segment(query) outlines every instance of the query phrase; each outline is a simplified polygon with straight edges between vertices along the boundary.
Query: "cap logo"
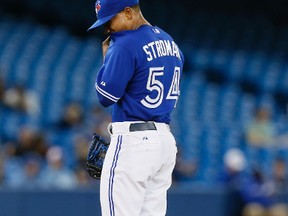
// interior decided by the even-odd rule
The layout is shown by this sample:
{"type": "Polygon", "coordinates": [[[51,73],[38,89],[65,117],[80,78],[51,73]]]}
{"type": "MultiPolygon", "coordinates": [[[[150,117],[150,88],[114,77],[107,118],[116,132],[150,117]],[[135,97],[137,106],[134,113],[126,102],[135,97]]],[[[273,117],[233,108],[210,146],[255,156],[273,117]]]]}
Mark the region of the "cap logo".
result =
{"type": "Polygon", "coordinates": [[[96,13],[97,15],[100,10],[101,9],[100,0],[96,2],[95,7],[95,8],[96,13]]]}

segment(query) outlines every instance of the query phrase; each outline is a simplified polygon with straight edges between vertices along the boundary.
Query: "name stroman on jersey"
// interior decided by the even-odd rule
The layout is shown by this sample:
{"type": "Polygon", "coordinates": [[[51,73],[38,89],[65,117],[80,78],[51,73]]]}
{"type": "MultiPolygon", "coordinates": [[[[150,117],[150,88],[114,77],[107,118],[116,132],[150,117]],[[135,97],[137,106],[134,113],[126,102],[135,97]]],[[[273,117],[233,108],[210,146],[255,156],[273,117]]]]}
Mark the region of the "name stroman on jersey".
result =
{"type": "Polygon", "coordinates": [[[149,43],[143,46],[143,49],[147,55],[147,61],[151,61],[159,57],[170,56],[179,58],[181,60],[179,49],[175,42],[173,40],[172,42],[168,40],[158,40],[149,43]]]}

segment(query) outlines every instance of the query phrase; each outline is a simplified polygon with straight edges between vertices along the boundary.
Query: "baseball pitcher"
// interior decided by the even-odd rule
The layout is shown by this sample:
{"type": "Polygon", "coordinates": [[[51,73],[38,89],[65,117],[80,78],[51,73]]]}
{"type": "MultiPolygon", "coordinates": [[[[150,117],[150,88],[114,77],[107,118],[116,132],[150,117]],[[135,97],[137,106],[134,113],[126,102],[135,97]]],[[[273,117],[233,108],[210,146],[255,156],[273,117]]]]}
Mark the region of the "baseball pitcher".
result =
{"type": "Polygon", "coordinates": [[[97,0],[95,8],[98,20],[88,29],[91,30],[103,25],[107,39],[102,43],[103,53],[103,63],[97,75],[95,86],[100,103],[105,107],[112,106],[112,122],[108,128],[112,140],[108,143],[95,135],[87,159],[87,168],[90,175],[96,178],[100,178],[100,192],[101,210],[103,216],[165,216],[167,207],[167,191],[171,184],[171,178],[176,156],[177,149],[175,140],[170,131],[170,114],[175,107],[180,93],[179,89],[183,66],[184,58],[182,53],[172,37],[160,28],[152,25],[144,18],[141,12],[138,0],[97,0]]]}

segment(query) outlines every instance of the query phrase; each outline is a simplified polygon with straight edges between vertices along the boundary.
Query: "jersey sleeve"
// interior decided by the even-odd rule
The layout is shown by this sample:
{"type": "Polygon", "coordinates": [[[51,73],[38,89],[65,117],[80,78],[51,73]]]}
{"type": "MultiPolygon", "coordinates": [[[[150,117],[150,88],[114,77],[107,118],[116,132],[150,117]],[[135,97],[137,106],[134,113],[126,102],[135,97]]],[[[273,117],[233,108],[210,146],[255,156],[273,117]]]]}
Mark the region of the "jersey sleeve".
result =
{"type": "Polygon", "coordinates": [[[135,62],[133,58],[131,53],[125,48],[120,46],[114,45],[108,50],[103,64],[98,73],[95,85],[96,90],[98,95],[99,101],[105,108],[115,103],[120,100],[124,93],[126,88],[127,84],[133,75],[135,67],[135,62]]]}

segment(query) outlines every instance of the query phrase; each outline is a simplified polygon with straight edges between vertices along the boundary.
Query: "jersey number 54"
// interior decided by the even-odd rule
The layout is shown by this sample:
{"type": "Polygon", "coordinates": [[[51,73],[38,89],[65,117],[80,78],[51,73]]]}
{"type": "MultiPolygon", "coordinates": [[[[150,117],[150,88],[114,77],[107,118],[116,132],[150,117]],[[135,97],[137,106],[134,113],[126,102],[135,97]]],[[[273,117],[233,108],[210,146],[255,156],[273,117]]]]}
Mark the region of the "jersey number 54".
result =
{"type": "MultiPolygon", "coordinates": [[[[147,90],[152,91],[156,91],[157,93],[156,98],[151,98],[148,94],[145,98],[141,100],[141,102],[145,107],[150,108],[156,108],[160,106],[163,101],[164,97],[164,86],[162,82],[158,79],[157,78],[164,75],[164,67],[151,67],[149,71],[149,75],[146,86],[147,90]]],[[[171,100],[175,100],[175,102],[174,106],[176,106],[177,101],[180,94],[180,67],[175,67],[173,76],[168,93],[166,96],[166,99],[171,100]]]]}

